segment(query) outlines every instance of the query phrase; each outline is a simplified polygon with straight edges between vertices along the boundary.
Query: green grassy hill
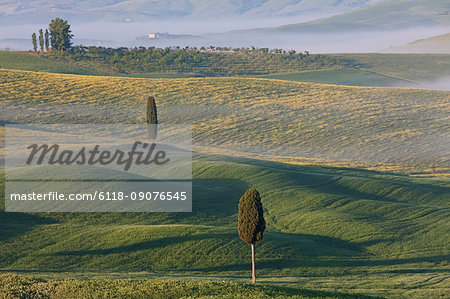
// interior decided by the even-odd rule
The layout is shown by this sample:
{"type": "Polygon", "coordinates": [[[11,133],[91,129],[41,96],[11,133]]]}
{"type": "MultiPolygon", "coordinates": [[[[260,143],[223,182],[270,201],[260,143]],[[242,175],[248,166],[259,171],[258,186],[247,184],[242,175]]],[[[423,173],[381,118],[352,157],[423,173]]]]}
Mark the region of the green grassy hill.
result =
{"type": "MultiPolygon", "coordinates": [[[[439,297],[448,293],[449,253],[449,179],[443,176],[415,177],[337,165],[372,167],[405,171],[408,165],[424,174],[429,174],[428,163],[439,161],[438,171],[446,172],[446,149],[439,134],[446,131],[448,92],[383,88],[366,88],[291,82],[276,80],[232,78],[150,79],[50,74],[20,71],[0,70],[1,123],[16,122],[143,123],[145,107],[143,96],[151,94],[156,96],[160,118],[165,123],[192,123],[195,152],[193,166],[193,213],[0,213],[0,269],[5,272],[21,272],[33,278],[6,275],[0,284],[4,293],[23,285],[17,292],[47,292],[59,294],[86,286],[91,295],[116,285],[126,295],[134,282],[121,279],[140,278],[139,294],[152,294],[157,285],[175,284],[173,297],[218,295],[225,288],[228,296],[241,297],[251,294],[266,296],[345,297],[345,293],[398,297],[439,297]],[[281,287],[264,286],[248,291],[244,286],[227,283],[191,282],[197,280],[220,280],[244,282],[249,274],[249,247],[237,237],[237,201],[249,186],[261,191],[267,227],[263,242],[256,247],[258,277],[262,283],[281,287]],[[270,161],[287,159],[298,164],[301,157],[303,166],[270,161]],[[151,278],[171,277],[175,280],[154,282],[151,278]],[[122,278],[96,282],[95,277],[122,278]],[[59,277],[73,277],[77,279],[61,282],[59,277]],[[262,157],[265,161],[243,157],[262,157]],[[379,164],[370,166],[371,158],[379,164]],[[88,280],[80,281],[77,273],[88,280]],[[331,292],[321,293],[309,289],[331,292]]],[[[2,177],[0,187],[2,207],[5,183],[2,177]]]]}
{"type": "Polygon", "coordinates": [[[362,54],[335,54],[343,59],[349,59],[355,63],[356,67],[374,72],[380,75],[386,75],[405,80],[409,80],[418,82],[425,81],[429,81],[437,78],[450,76],[450,55],[442,54],[399,54],[377,53],[366,53],[362,54]]]}
{"type": "Polygon", "coordinates": [[[338,57],[354,67],[349,68],[323,69],[316,70],[266,75],[261,77],[293,81],[360,86],[383,86],[387,87],[400,86],[406,86],[419,88],[423,88],[431,81],[450,76],[450,55],[446,54],[414,54],[374,53],[350,54],[343,53],[339,54],[328,54],[334,57],[338,57]]]}
{"type": "Polygon", "coordinates": [[[61,73],[77,74],[92,75],[97,75],[102,74],[94,70],[85,68],[66,62],[61,62],[49,59],[44,56],[32,53],[21,52],[5,51],[0,51],[0,67],[7,69],[14,69],[36,71],[40,72],[61,73]]]}
{"type": "Polygon", "coordinates": [[[334,54],[324,55],[329,62],[340,61],[334,67],[330,68],[325,65],[306,65],[302,68],[288,62],[280,62],[276,59],[267,58],[263,55],[258,58],[259,53],[251,59],[245,58],[243,53],[216,53],[217,57],[228,56],[228,61],[220,62],[221,66],[230,64],[233,60],[234,69],[226,71],[224,67],[214,68],[214,57],[210,57],[209,64],[187,64],[180,70],[175,68],[162,70],[143,70],[128,64],[125,72],[118,72],[113,65],[107,62],[100,63],[95,59],[77,60],[69,55],[63,59],[50,55],[37,55],[32,53],[0,51],[0,68],[44,72],[70,74],[125,76],[148,78],[179,78],[211,76],[215,77],[237,73],[243,77],[259,77],[294,81],[357,86],[412,86],[421,87],[420,82],[424,81],[428,82],[438,78],[450,76],[450,55],[420,54],[381,54],[377,53],[363,54],[334,54]],[[189,69],[193,72],[185,72],[189,69]]]}
{"type": "Polygon", "coordinates": [[[438,295],[448,286],[443,279],[448,271],[448,252],[449,183],[444,180],[411,178],[357,170],[323,167],[291,166],[279,163],[217,156],[197,155],[194,161],[194,192],[193,213],[66,213],[34,214],[1,213],[0,267],[4,270],[24,269],[44,271],[130,272],[183,273],[188,277],[199,275],[203,277],[219,275],[245,277],[249,268],[248,260],[249,248],[237,236],[236,226],[238,198],[250,186],[258,188],[262,194],[268,228],[262,243],[257,246],[258,272],[263,281],[280,279],[286,283],[328,290],[334,289],[320,284],[320,277],[325,274],[331,279],[358,287],[358,282],[350,280],[363,279],[365,286],[352,291],[378,295],[398,294],[402,292],[385,285],[394,275],[397,281],[409,278],[410,282],[404,282],[404,288],[416,288],[417,280],[432,279],[422,287],[409,293],[438,295]],[[366,273],[367,278],[361,278],[361,272],[366,273]]]}
{"type": "Polygon", "coordinates": [[[123,48],[83,47],[79,46],[62,53],[53,51],[38,54],[30,52],[22,52],[26,62],[17,63],[17,58],[11,55],[21,55],[8,53],[0,54],[0,58],[11,68],[20,69],[25,66],[36,67],[36,62],[48,61],[55,71],[55,64],[64,67],[70,66],[86,70],[95,70],[94,74],[146,77],[150,74],[180,74],[186,76],[200,77],[211,76],[231,76],[254,75],[296,70],[307,70],[338,67],[345,66],[349,64],[335,57],[328,55],[297,53],[278,49],[274,50],[251,48],[222,48],[218,50],[190,48],[168,48],[142,47],[129,49],[123,48]]]}
{"type": "Polygon", "coordinates": [[[361,69],[354,69],[340,68],[338,69],[310,71],[305,71],[296,73],[276,74],[261,76],[261,78],[275,79],[302,82],[333,84],[355,86],[392,86],[410,83],[411,82],[397,78],[379,74],[361,69]]]}
{"type": "MultiPolygon", "coordinates": [[[[448,212],[448,180],[440,180],[412,178],[357,170],[307,166],[291,166],[279,163],[220,156],[197,155],[194,160],[194,213],[177,214],[163,213],[133,213],[129,214],[99,213],[54,213],[15,218],[15,213],[2,214],[9,220],[3,223],[6,227],[39,224],[49,224],[29,230],[26,238],[19,239],[3,248],[4,253],[17,246],[24,248],[13,256],[2,256],[2,264],[11,268],[49,269],[148,270],[171,270],[184,269],[214,271],[213,266],[226,271],[244,271],[246,266],[240,263],[246,256],[246,245],[235,238],[238,200],[249,186],[257,188],[264,196],[265,216],[268,221],[267,242],[262,243],[258,250],[261,259],[282,261],[293,260],[290,256],[315,258],[318,263],[325,257],[338,259],[343,264],[375,258],[381,263],[386,260],[439,256],[446,253],[445,233],[448,226],[445,222],[448,212]],[[205,256],[203,246],[208,247],[211,252],[205,256]],[[143,250],[152,255],[144,259],[143,250]],[[172,247],[172,257],[165,251],[172,247]],[[186,259],[179,259],[179,255],[186,255],[186,259]],[[237,252],[233,257],[227,255],[232,252],[237,252]],[[432,233],[434,240],[428,239],[432,233]]],[[[296,273],[301,267],[301,257],[298,266],[294,263],[284,269],[268,265],[264,272],[296,273]]],[[[14,237],[17,232],[11,231],[12,236],[4,235],[4,240],[14,237]]],[[[334,269],[338,274],[343,269],[334,269]]]]}

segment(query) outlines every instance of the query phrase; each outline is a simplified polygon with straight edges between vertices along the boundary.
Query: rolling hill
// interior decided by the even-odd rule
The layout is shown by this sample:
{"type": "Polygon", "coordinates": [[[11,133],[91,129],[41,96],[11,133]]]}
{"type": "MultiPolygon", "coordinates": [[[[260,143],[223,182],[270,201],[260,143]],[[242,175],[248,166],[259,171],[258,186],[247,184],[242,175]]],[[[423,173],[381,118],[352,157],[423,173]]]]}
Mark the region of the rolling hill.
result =
{"type": "MultiPolygon", "coordinates": [[[[173,297],[192,296],[213,296],[226,287],[228,296],[243,297],[251,296],[246,286],[227,281],[244,282],[249,272],[249,247],[236,237],[237,201],[247,188],[254,187],[261,191],[267,227],[263,242],[256,247],[258,277],[264,285],[250,293],[263,296],[352,297],[344,293],[391,297],[439,297],[448,293],[449,253],[448,230],[450,184],[447,177],[429,173],[429,163],[438,163],[437,172],[448,173],[447,124],[449,92],[409,89],[355,87],[245,78],[146,79],[42,73],[0,69],[1,122],[11,122],[144,123],[144,96],[151,94],[156,97],[161,121],[165,123],[192,123],[195,153],[193,163],[193,213],[6,213],[0,210],[0,271],[24,274],[28,277],[6,274],[1,276],[0,289],[28,294],[65,294],[73,288],[73,294],[96,294],[112,288],[127,295],[135,282],[134,294],[161,294],[157,287],[173,285],[173,297]],[[386,169],[401,172],[419,171],[421,176],[387,173],[386,169]],[[292,162],[287,165],[276,160],[292,162]]],[[[2,175],[0,182],[0,207],[4,202],[5,180],[2,175]]]]}
{"type": "Polygon", "coordinates": [[[252,54],[244,55],[240,53],[216,53],[217,57],[211,56],[201,63],[192,62],[184,63],[181,67],[170,66],[166,69],[148,70],[143,69],[141,64],[129,64],[119,72],[114,64],[108,62],[109,57],[98,56],[99,62],[94,59],[78,60],[68,55],[65,59],[59,56],[41,55],[25,52],[0,51],[0,68],[69,74],[128,76],[147,78],[180,78],[196,76],[212,76],[217,77],[226,74],[240,74],[244,77],[258,77],[305,82],[360,86],[401,87],[436,88],[428,82],[450,76],[450,55],[424,54],[393,54],[379,53],[357,54],[327,54],[324,62],[328,61],[329,66],[323,63],[314,63],[301,65],[284,60],[272,59],[266,55],[256,54],[252,58],[252,54]],[[231,63],[235,64],[232,69],[222,67],[231,63]]]}
{"type": "Polygon", "coordinates": [[[450,5],[448,1],[438,0],[402,0],[384,2],[349,12],[328,17],[305,22],[297,22],[280,26],[270,25],[232,31],[221,33],[202,35],[212,39],[211,44],[240,46],[251,45],[262,47],[276,47],[282,44],[285,48],[304,49],[320,53],[335,53],[339,52],[354,53],[370,53],[379,52],[395,45],[401,45],[427,36],[441,34],[448,31],[450,24],[450,5]]]}
{"type": "Polygon", "coordinates": [[[335,69],[330,69],[306,71],[294,73],[286,73],[274,74],[259,76],[262,78],[285,80],[302,82],[323,83],[356,86],[399,86],[403,84],[412,83],[403,79],[393,77],[387,75],[383,75],[365,70],[360,69],[340,68],[335,69]]]}
{"type": "Polygon", "coordinates": [[[442,34],[450,26],[449,7],[448,1],[441,0],[345,1],[328,0],[312,1],[307,0],[297,1],[278,0],[260,1],[202,1],[198,0],[182,1],[155,1],[149,2],[136,0],[126,1],[66,1],[56,4],[51,1],[10,1],[0,5],[0,25],[5,27],[0,47],[7,47],[17,49],[28,49],[32,43],[23,44],[18,38],[25,38],[32,32],[39,29],[26,24],[37,24],[41,28],[56,16],[69,20],[77,38],[85,45],[112,45],[126,47],[153,46],[159,47],[176,46],[223,46],[246,47],[252,46],[263,47],[282,47],[286,49],[308,50],[321,53],[348,52],[377,52],[393,46],[407,43],[425,36],[442,34]],[[156,31],[163,32],[166,38],[148,39],[135,39],[156,31]],[[91,25],[102,29],[91,31],[91,25]]]}
{"type": "Polygon", "coordinates": [[[364,31],[371,31],[396,30],[411,27],[440,26],[450,26],[450,2],[439,0],[401,0],[399,1],[389,1],[350,12],[330,17],[303,23],[286,25],[278,27],[261,29],[236,31],[235,34],[259,33],[264,34],[298,33],[319,32],[323,33],[327,32],[364,31]]]}
{"type": "Polygon", "coordinates": [[[241,282],[248,272],[248,247],[236,237],[237,202],[242,192],[250,186],[258,188],[262,194],[268,228],[262,243],[257,246],[258,274],[262,283],[278,281],[284,285],[330,291],[341,291],[383,296],[440,296],[448,287],[445,277],[448,272],[448,216],[449,188],[448,181],[388,175],[380,173],[338,168],[302,166],[290,166],[278,163],[220,156],[196,155],[194,162],[194,200],[193,213],[61,213],[27,214],[1,212],[0,267],[5,272],[40,273],[58,273],[59,277],[65,273],[85,273],[83,277],[102,276],[128,278],[134,276],[145,278],[170,276],[174,279],[227,279],[231,276],[241,282]],[[324,275],[334,284],[323,284],[324,275]]]}
{"type": "Polygon", "coordinates": [[[426,39],[418,40],[402,46],[391,48],[385,51],[389,53],[423,53],[446,54],[450,54],[450,33],[432,37],[426,39]]]}
{"type": "Polygon", "coordinates": [[[324,161],[385,168],[399,171],[427,173],[433,163],[443,172],[447,172],[449,165],[448,144],[441,142],[447,139],[448,125],[445,120],[448,110],[449,93],[445,91],[337,86],[263,79],[231,78],[150,79],[68,75],[2,70],[0,76],[3,121],[16,122],[28,121],[49,122],[61,121],[70,122],[143,122],[142,98],[147,94],[152,94],[158,99],[161,117],[166,123],[191,123],[194,127],[194,146],[213,148],[219,151],[233,151],[252,156],[256,155],[308,160],[318,162],[324,161]]]}

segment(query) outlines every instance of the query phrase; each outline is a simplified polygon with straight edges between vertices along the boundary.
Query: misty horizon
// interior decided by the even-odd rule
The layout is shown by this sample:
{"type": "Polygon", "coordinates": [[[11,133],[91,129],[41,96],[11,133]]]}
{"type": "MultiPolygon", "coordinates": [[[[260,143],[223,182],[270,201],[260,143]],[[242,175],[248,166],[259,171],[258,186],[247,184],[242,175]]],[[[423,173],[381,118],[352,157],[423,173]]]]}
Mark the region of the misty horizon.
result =
{"type": "MultiPolygon", "coordinates": [[[[235,25],[217,24],[218,31],[216,35],[201,28],[206,24],[197,23],[192,25],[193,31],[187,26],[172,23],[172,27],[156,26],[152,23],[113,24],[105,23],[87,23],[85,24],[71,24],[72,34],[74,34],[74,45],[117,47],[164,47],[173,46],[186,47],[217,46],[248,47],[253,46],[258,47],[279,48],[287,50],[308,51],[314,53],[346,53],[389,52],[389,48],[405,45],[414,41],[450,32],[450,28],[442,26],[436,27],[420,27],[391,31],[362,31],[327,33],[323,32],[311,33],[301,33],[269,34],[263,35],[257,34],[250,36],[227,30],[241,25],[235,25]],[[173,38],[149,39],[148,34],[155,32],[167,33],[174,36],[173,38]],[[177,28],[184,28],[183,30],[173,31],[177,28]],[[101,28],[93,31],[92,27],[101,28]],[[219,28],[227,31],[219,31],[219,28]]],[[[32,25],[24,27],[11,26],[6,30],[0,32],[0,49],[23,50],[28,50],[32,48],[31,41],[31,33],[47,27],[46,25],[32,25]]],[[[254,20],[246,25],[255,26],[254,20]]]]}
{"type": "Polygon", "coordinates": [[[387,51],[391,48],[404,45],[414,41],[450,32],[450,5],[442,0],[437,0],[431,3],[424,0],[412,1],[388,0],[340,1],[333,2],[320,0],[314,2],[302,1],[272,0],[252,3],[227,0],[200,2],[189,0],[181,4],[176,1],[115,1],[114,4],[104,2],[88,3],[70,0],[63,3],[43,2],[39,4],[35,2],[18,4],[10,3],[0,8],[0,49],[27,50],[31,48],[31,34],[42,28],[46,28],[51,19],[58,17],[68,21],[71,27],[75,45],[115,47],[165,47],[172,46],[187,47],[216,46],[281,48],[287,50],[308,51],[312,53],[375,52],[387,51]],[[150,33],[168,33],[164,38],[146,39],[150,33]]]}

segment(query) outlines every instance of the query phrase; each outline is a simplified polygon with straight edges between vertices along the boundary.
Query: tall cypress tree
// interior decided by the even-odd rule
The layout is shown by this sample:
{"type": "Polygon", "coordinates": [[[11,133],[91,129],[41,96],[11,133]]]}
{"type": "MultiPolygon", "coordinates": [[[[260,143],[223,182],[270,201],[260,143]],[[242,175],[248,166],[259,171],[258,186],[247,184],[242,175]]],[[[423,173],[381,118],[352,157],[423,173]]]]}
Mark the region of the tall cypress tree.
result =
{"type": "Polygon", "coordinates": [[[49,32],[47,28],[45,31],[44,40],[45,44],[45,48],[47,52],[49,49],[49,32]]]}
{"type": "Polygon", "coordinates": [[[36,34],[34,33],[32,33],[32,37],[33,51],[36,52],[37,50],[37,45],[36,34]]]}
{"type": "Polygon", "coordinates": [[[39,31],[39,43],[41,51],[42,53],[44,50],[44,40],[43,31],[41,28],[39,31]]]}
{"type": "Polygon", "coordinates": [[[259,192],[256,189],[252,188],[246,191],[244,195],[240,199],[239,203],[238,226],[238,233],[241,240],[242,240],[251,246],[252,258],[252,283],[256,283],[255,264],[255,243],[262,241],[263,235],[265,228],[265,221],[263,215],[263,209],[259,192]]]}
{"type": "Polygon", "coordinates": [[[147,125],[148,123],[147,130],[148,138],[152,140],[153,143],[157,136],[157,124],[158,126],[157,110],[156,105],[155,98],[151,96],[150,95],[147,99],[146,120],[147,125]]]}

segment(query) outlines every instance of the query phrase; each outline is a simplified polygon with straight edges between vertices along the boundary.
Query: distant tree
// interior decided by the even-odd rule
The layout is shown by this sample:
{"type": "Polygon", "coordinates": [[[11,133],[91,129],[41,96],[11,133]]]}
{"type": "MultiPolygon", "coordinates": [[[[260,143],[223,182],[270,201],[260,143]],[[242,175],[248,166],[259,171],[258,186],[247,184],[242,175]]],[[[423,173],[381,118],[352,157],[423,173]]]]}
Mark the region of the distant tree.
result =
{"type": "Polygon", "coordinates": [[[44,50],[44,38],[43,31],[41,28],[39,31],[39,43],[41,51],[42,53],[44,50]]]}
{"type": "Polygon", "coordinates": [[[32,37],[33,51],[36,52],[37,50],[37,43],[36,34],[34,33],[32,33],[32,37]]]}
{"type": "Polygon", "coordinates": [[[50,25],[49,23],[50,40],[52,48],[61,51],[71,48],[72,43],[71,40],[74,37],[71,33],[70,26],[67,21],[63,20],[59,18],[51,19],[50,25]]]}
{"type": "Polygon", "coordinates": [[[47,52],[49,49],[49,32],[47,28],[45,31],[44,39],[45,43],[45,48],[47,52]]]}
{"type": "Polygon", "coordinates": [[[263,209],[259,192],[256,189],[252,188],[246,191],[244,195],[240,199],[239,203],[238,226],[238,233],[241,240],[242,240],[251,246],[252,258],[252,283],[256,283],[255,264],[255,243],[262,241],[263,235],[265,228],[265,221],[263,215],[263,209]]]}
{"type": "Polygon", "coordinates": [[[148,138],[149,136],[153,143],[157,136],[157,123],[158,125],[157,110],[155,100],[155,98],[151,96],[150,95],[147,99],[146,120],[147,125],[148,124],[147,130],[148,138]]]}

